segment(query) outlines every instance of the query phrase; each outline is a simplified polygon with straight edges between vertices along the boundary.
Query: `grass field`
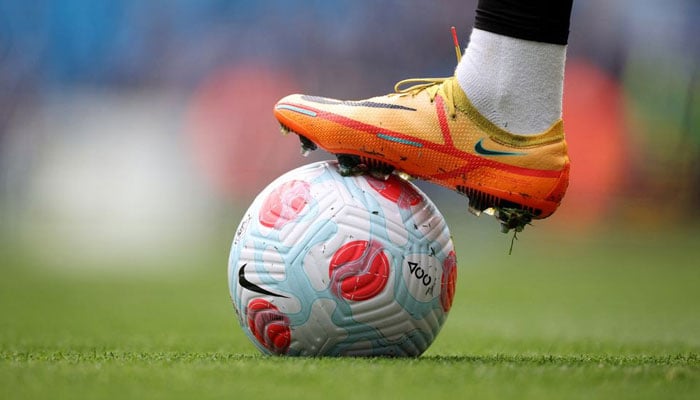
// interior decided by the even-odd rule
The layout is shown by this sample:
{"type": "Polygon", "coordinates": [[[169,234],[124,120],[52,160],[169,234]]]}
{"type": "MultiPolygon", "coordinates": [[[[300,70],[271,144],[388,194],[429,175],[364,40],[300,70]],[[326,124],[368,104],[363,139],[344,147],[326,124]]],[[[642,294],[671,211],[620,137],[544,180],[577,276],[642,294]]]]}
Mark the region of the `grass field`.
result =
{"type": "Polygon", "coordinates": [[[455,304],[441,334],[428,352],[418,359],[293,359],[261,356],[236,324],[226,285],[226,258],[233,227],[210,246],[182,256],[164,257],[161,269],[144,266],[148,273],[110,271],[101,273],[65,272],[37,261],[15,245],[2,247],[3,277],[0,281],[0,399],[49,398],[166,398],[302,398],[306,399],[409,398],[523,398],[700,399],[700,270],[698,264],[697,231],[648,233],[611,231],[570,237],[557,230],[535,227],[521,235],[512,256],[507,256],[508,238],[498,233],[494,221],[460,216],[449,219],[464,221],[465,228],[451,223],[458,250],[459,272],[455,304]]]}

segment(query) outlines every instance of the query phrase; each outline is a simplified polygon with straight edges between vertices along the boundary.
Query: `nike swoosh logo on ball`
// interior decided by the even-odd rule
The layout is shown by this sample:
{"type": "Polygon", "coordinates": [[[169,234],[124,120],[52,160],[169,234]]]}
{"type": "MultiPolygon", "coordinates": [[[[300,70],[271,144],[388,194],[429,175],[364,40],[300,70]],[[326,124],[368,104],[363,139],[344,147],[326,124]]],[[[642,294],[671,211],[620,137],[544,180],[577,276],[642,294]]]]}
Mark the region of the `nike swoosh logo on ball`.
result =
{"type": "Polygon", "coordinates": [[[262,294],[277,297],[288,298],[286,296],[269,291],[255,284],[248,280],[245,276],[245,268],[248,264],[243,264],[239,270],[238,275],[239,280],[239,284],[244,288],[251,291],[262,294]]]}

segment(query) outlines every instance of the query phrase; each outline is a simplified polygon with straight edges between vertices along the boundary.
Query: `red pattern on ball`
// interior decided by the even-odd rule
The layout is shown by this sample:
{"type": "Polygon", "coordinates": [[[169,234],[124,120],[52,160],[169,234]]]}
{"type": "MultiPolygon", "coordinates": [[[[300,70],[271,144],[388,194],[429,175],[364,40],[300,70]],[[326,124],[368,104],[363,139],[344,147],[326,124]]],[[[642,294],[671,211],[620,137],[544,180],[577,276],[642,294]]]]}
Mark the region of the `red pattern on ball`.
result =
{"type": "Polygon", "coordinates": [[[246,311],[248,327],[258,342],[273,353],[278,354],[286,354],[290,346],[291,338],[290,322],[288,317],[284,314],[273,304],[263,299],[257,298],[249,302],[246,311]]]}
{"type": "Polygon", "coordinates": [[[382,180],[372,177],[367,177],[367,181],[372,188],[385,198],[397,204],[401,209],[407,209],[418,204],[423,200],[422,197],[411,185],[397,177],[392,175],[386,180],[382,180]]]}
{"type": "Polygon", "coordinates": [[[445,259],[443,263],[443,271],[441,281],[440,301],[443,309],[447,313],[451,308],[455,292],[457,275],[457,268],[456,255],[454,251],[451,251],[445,259]]]}
{"type": "Polygon", "coordinates": [[[292,180],[281,185],[272,191],[265,200],[260,210],[259,216],[259,220],[262,225],[271,228],[281,229],[286,224],[296,219],[311,199],[310,186],[308,182],[297,180],[292,180]]]}
{"type": "Polygon", "coordinates": [[[360,301],[372,298],[379,294],[386,286],[390,272],[390,264],[383,247],[379,242],[359,240],[347,243],[337,250],[330,261],[329,274],[331,281],[331,289],[335,295],[349,300],[360,301]]]}

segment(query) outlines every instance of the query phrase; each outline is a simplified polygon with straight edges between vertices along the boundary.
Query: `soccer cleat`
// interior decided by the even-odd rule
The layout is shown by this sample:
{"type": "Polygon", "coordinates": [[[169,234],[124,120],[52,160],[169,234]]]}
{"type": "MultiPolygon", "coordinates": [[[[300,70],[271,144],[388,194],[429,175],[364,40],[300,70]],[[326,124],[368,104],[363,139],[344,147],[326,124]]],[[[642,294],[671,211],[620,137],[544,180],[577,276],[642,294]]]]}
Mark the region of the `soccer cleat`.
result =
{"type": "Polygon", "coordinates": [[[439,184],[469,197],[469,209],[477,215],[483,212],[493,214],[500,220],[503,232],[519,232],[534,219],[546,218],[556,211],[568,186],[569,162],[562,121],[558,121],[546,131],[536,135],[514,135],[496,126],[479,113],[471,103],[454,77],[446,78],[408,79],[395,84],[395,93],[358,101],[347,101],[297,94],[284,97],[274,106],[274,113],[285,133],[294,132],[300,136],[303,154],[319,147],[337,156],[343,174],[372,173],[377,176],[387,176],[391,171],[439,184]]]}

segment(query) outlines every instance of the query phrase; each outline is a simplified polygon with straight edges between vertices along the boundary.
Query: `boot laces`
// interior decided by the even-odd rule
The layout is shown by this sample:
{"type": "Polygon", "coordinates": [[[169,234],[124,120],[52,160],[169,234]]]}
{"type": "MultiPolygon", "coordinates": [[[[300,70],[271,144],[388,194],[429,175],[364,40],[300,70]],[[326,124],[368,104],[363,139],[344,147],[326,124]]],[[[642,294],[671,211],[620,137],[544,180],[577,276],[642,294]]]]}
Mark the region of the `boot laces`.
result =
{"type": "Polygon", "coordinates": [[[408,95],[415,96],[424,91],[428,94],[432,104],[439,91],[447,106],[449,116],[456,119],[456,107],[454,98],[452,81],[455,77],[446,77],[444,78],[411,78],[402,80],[396,83],[394,87],[395,94],[402,96],[408,95]]]}
{"type": "MultiPolygon", "coordinates": [[[[456,107],[453,89],[453,84],[454,76],[450,77],[438,78],[411,78],[402,80],[396,83],[394,87],[395,94],[401,96],[410,95],[414,97],[424,90],[429,96],[431,104],[439,92],[442,91],[442,96],[447,106],[449,116],[453,119],[457,117],[456,107]],[[410,84],[412,86],[403,87],[410,84]]],[[[451,30],[458,64],[461,60],[461,52],[455,28],[453,26],[451,30]]]]}

